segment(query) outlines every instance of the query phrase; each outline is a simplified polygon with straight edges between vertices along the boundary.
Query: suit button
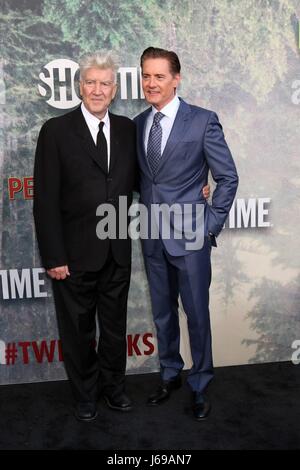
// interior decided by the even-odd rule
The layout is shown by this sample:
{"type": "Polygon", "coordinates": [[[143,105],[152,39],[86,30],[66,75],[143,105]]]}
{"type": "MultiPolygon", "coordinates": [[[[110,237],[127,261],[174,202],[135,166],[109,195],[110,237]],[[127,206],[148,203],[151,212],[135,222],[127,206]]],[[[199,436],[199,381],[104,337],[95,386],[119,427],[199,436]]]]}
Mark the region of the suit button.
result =
{"type": "Polygon", "coordinates": [[[107,179],[107,182],[111,182],[112,180],[111,176],[110,178],[109,176],[107,179]]]}

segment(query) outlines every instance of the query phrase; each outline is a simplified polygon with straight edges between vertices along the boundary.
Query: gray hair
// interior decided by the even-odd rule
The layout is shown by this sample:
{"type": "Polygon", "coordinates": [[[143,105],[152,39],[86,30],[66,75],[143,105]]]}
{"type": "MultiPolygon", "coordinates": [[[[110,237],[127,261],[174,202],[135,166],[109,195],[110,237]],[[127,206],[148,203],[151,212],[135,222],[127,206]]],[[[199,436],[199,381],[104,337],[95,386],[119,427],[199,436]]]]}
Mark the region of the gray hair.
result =
{"type": "Polygon", "coordinates": [[[81,57],[79,61],[80,75],[80,80],[83,79],[86,71],[91,68],[96,68],[104,70],[111,69],[113,73],[114,77],[115,84],[117,80],[117,74],[118,66],[115,57],[111,51],[104,52],[106,51],[97,51],[94,53],[89,53],[85,54],[81,57]]]}

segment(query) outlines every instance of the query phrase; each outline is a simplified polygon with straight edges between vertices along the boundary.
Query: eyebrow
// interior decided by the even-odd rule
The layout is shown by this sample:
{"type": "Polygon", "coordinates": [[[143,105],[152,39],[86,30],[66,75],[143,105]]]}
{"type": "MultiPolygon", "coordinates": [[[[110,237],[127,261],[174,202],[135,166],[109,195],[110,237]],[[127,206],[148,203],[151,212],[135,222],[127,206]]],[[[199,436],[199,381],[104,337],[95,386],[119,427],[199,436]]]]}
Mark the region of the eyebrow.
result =
{"type": "MultiPolygon", "coordinates": [[[[152,75],[157,76],[164,76],[162,77],[166,76],[164,73],[157,73],[152,75]]],[[[149,73],[142,73],[142,76],[148,76],[152,74],[149,73]]]]}

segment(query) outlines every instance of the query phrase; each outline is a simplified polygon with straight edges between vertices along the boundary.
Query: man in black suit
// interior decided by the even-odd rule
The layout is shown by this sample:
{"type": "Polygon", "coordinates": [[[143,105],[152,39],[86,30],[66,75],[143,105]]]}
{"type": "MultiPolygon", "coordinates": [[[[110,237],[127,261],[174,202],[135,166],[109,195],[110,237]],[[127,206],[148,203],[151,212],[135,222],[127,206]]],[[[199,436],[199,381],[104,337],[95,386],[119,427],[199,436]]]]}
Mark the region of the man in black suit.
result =
{"type": "Polygon", "coordinates": [[[96,53],[84,56],[80,62],[80,90],[83,102],[77,109],[62,116],[48,120],[41,129],[37,144],[34,174],[35,187],[34,214],[38,243],[43,264],[52,280],[59,331],[62,342],[65,366],[76,402],[75,415],[81,421],[91,421],[97,417],[96,403],[100,388],[109,407],[117,410],[126,411],[131,409],[131,402],[124,392],[124,383],[126,363],[126,330],[127,302],[131,265],[131,239],[99,239],[95,229],[100,218],[96,216],[96,208],[103,203],[109,203],[115,206],[118,221],[118,204],[120,196],[125,196],[130,206],[136,171],[135,150],[135,126],[130,119],[107,112],[108,108],[116,93],[116,66],[111,56],[96,53]],[[95,348],[96,326],[96,314],[98,318],[100,334],[97,352],[95,348]]]}

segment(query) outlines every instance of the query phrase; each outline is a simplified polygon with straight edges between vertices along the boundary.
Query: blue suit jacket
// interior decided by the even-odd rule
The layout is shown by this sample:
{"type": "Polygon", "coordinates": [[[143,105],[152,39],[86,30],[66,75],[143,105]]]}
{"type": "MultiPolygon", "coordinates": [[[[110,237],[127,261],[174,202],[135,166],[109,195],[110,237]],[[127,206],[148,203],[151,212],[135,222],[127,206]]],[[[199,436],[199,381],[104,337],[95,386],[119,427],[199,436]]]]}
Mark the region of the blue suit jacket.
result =
{"type": "MultiPolygon", "coordinates": [[[[235,165],[230,151],[225,140],[221,125],[216,114],[206,109],[188,104],[180,99],[180,105],[171,132],[160,161],[157,174],[153,176],[144,150],[144,133],[146,121],[151,109],[146,110],[134,119],[137,126],[137,145],[139,169],[140,201],[150,209],[151,204],[160,204],[165,203],[169,205],[187,203],[195,205],[201,203],[205,206],[205,236],[210,232],[217,236],[221,231],[234,199],[238,184],[238,177],[235,165]],[[202,193],[202,188],[207,182],[209,169],[214,180],[217,184],[212,197],[212,205],[207,204],[202,193]]],[[[187,254],[185,238],[177,239],[172,238],[162,240],[166,249],[172,256],[181,256],[187,254]]],[[[151,255],[155,245],[155,240],[148,239],[143,241],[144,254],[151,255]]]]}

